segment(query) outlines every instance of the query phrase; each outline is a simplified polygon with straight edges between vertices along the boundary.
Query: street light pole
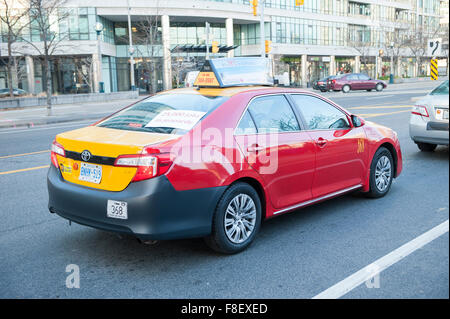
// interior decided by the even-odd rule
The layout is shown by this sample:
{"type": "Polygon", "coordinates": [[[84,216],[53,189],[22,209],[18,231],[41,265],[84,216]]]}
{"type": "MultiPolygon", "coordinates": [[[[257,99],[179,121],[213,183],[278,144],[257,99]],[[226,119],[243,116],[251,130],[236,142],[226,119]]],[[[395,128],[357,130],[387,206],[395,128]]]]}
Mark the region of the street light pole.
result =
{"type": "Polygon", "coordinates": [[[260,14],[260,33],[261,57],[266,57],[265,48],[265,35],[264,16],[264,12],[265,0],[260,0],[260,7],[261,5],[260,14]]]}
{"type": "Polygon", "coordinates": [[[205,32],[206,50],[206,60],[209,60],[210,58],[209,43],[210,25],[208,22],[205,22],[205,32]]]}
{"type": "Polygon", "coordinates": [[[391,47],[391,55],[390,72],[390,79],[389,83],[392,84],[394,83],[394,64],[393,66],[394,60],[394,42],[391,42],[390,49],[391,47]]]}
{"type": "Polygon", "coordinates": [[[134,56],[133,58],[134,51],[132,39],[131,19],[130,14],[131,7],[130,6],[130,2],[131,1],[127,0],[127,14],[128,22],[129,42],[130,64],[130,74],[131,90],[134,91],[135,89],[135,85],[134,66],[134,56]]]}
{"type": "Polygon", "coordinates": [[[97,61],[96,65],[97,81],[98,88],[97,93],[103,93],[103,87],[102,89],[103,84],[102,79],[102,64],[101,43],[101,32],[102,32],[104,27],[103,27],[102,23],[98,22],[95,26],[95,30],[97,34],[97,61]]]}

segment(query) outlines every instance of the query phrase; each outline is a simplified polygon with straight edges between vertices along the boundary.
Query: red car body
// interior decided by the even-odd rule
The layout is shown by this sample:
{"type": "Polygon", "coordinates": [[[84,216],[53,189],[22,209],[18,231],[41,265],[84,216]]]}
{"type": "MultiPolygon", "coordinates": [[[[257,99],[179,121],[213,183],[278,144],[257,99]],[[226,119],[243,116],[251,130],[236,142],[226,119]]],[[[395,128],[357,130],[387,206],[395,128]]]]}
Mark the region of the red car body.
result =
{"type": "MultiPolygon", "coordinates": [[[[260,163],[256,160],[249,160],[254,154],[247,152],[255,136],[235,135],[236,144],[231,150],[219,145],[194,145],[193,148],[202,148],[202,152],[215,151],[225,157],[232,153],[236,159],[232,165],[220,163],[210,163],[199,169],[197,165],[188,163],[178,164],[175,160],[174,165],[166,176],[177,190],[226,186],[241,179],[249,180],[261,190],[264,197],[265,217],[271,217],[281,212],[285,212],[297,208],[299,204],[358,185],[364,191],[369,190],[369,178],[370,164],[377,149],[384,144],[390,149],[396,162],[395,174],[396,178],[402,171],[402,154],[396,133],[389,128],[366,121],[363,126],[344,130],[334,130],[302,131],[290,133],[279,133],[279,145],[257,145],[263,150],[277,151],[279,160],[277,173],[263,175],[258,172],[260,163]],[[365,145],[363,151],[358,151],[358,142],[365,145]],[[327,140],[326,145],[322,146],[318,144],[321,139],[327,140]],[[255,163],[252,167],[248,161],[255,163]]],[[[184,147],[176,144],[189,143],[193,136],[202,134],[196,130],[217,129],[225,136],[227,128],[235,128],[248,104],[253,98],[270,94],[282,94],[297,93],[313,95],[324,100],[345,112],[350,119],[351,114],[333,102],[318,95],[296,89],[261,88],[244,90],[232,97],[203,121],[201,125],[170,145],[163,145],[167,152],[172,147],[184,147]]],[[[192,148],[192,154],[197,151],[192,148]]]]}
{"type": "MultiPolygon", "coordinates": [[[[177,94],[213,96],[228,96],[227,100],[215,109],[185,134],[147,146],[144,150],[146,154],[170,154],[170,167],[166,166],[162,174],[146,180],[130,181],[124,190],[115,192],[92,188],[67,182],[58,170],[58,164],[52,165],[48,177],[50,211],[75,222],[111,231],[130,233],[140,238],[153,240],[210,236],[212,229],[214,211],[227,189],[238,182],[246,183],[255,189],[261,201],[261,219],[265,219],[355,190],[370,191],[371,164],[375,154],[382,146],[389,150],[394,161],[393,177],[397,177],[402,171],[402,155],[397,134],[389,128],[359,119],[361,125],[356,127],[349,112],[322,96],[298,89],[259,87],[242,87],[218,89],[181,89],[165,92],[161,94],[177,94]],[[278,133],[270,138],[269,133],[249,134],[236,134],[235,130],[248,107],[249,103],[255,99],[275,95],[282,96],[288,100],[290,107],[294,108],[293,95],[314,97],[333,106],[344,114],[351,126],[344,129],[334,129],[308,130],[300,123],[300,130],[278,133]],[[110,199],[128,202],[129,220],[107,218],[105,212],[106,202],[110,199]],[[272,172],[267,173],[264,156],[269,153],[277,155],[277,165],[272,172]],[[213,135],[225,137],[225,143],[208,137],[213,135]],[[204,154],[200,160],[192,160],[197,154],[204,154]],[[187,152],[189,159],[181,155],[180,150],[187,152]]],[[[55,143],[63,149],[62,154],[74,153],[74,149],[67,150],[68,140],[57,136],[55,143]]],[[[110,139],[115,130],[98,127],[99,133],[105,130],[110,139]]],[[[77,144],[83,144],[83,137],[77,138],[77,144]]],[[[85,142],[77,152],[91,144],[85,142]]],[[[124,130],[117,130],[117,134],[123,134],[124,130]]],[[[83,136],[83,130],[75,136],[83,136]]],[[[95,154],[100,160],[103,154],[95,154]]]]}
{"type": "Polygon", "coordinates": [[[334,79],[330,81],[329,85],[331,90],[338,91],[349,92],[343,87],[347,86],[351,90],[374,90],[380,91],[388,86],[384,81],[372,79],[366,75],[362,74],[354,73],[349,73],[351,74],[346,74],[338,76],[334,79]]]}

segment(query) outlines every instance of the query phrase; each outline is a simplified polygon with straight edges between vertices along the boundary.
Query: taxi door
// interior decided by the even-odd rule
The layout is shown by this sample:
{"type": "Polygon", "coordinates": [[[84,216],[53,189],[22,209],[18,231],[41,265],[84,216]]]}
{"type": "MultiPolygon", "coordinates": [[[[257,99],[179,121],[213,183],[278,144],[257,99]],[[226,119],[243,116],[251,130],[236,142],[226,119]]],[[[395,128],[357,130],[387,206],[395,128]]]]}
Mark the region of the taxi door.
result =
{"type": "Polygon", "coordinates": [[[235,131],[235,138],[248,163],[262,178],[268,191],[270,201],[275,209],[282,209],[312,198],[311,188],[314,174],[315,146],[308,133],[301,130],[297,118],[286,97],[281,94],[263,96],[255,98],[250,102],[235,131]]]}
{"type": "Polygon", "coordinates": [[[353,128],[346,114],[331,104],[317,97],[304,94],[292,94],[291,96],[296,106],[299,110],[307,128],[307,131],[314,143],[316,148],[315,172],[312,187],[312,197],[316,198],[342,190],[354,187],[362,184],[367,171],[366,167],[365,134],[363,127],[353,128]]]}

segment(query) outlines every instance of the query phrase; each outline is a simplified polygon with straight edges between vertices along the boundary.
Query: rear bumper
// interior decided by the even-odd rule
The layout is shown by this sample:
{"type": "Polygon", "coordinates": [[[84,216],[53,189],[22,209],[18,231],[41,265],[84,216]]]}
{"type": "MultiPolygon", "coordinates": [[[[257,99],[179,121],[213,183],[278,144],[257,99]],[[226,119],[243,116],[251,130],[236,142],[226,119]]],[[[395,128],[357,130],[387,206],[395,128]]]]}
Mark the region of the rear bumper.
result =
{"type": "Polygon", "coordinates": [[[144,240],[162,240],[208,236],[211,232],[212,218],[214,210],[219,199],[227,186],[181,191],[176,191],[165,175],[144,181],[132,183],[124,190],[120,192],[104,191],[85,187],[70,183],[64,181],[59,171],[51,165],[48,173],[49,211],[67,219],[80,224],[108,231],[130,234],[144,240]],[[107,217],[106,211],[108,199],[128,202],[128,219],[124,220],[107,217]]]}
{"type": "Polygon", "coordinates": [[[415,115],[412,115],[410,121],[410,128],[409,126],[410,135],[413,141],[416,142],[435,144],[442,145],[449,145],[449,122],[440,122],[426,121],[419,116],[415,115]]]}

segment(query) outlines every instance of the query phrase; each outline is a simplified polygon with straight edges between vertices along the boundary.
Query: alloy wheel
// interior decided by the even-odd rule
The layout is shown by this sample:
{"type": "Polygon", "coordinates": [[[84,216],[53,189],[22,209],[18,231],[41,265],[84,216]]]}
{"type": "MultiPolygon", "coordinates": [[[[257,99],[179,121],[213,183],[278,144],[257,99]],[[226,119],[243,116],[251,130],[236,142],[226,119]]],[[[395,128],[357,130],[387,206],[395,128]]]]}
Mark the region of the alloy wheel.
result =
{"type": "Polygon", "coordinates": [[[250,236],[255,228],[256,220],[256,206],[253,200],[249,195],[241,193],[233,198],[230,202],[226,210],[224,218],[224,225],[227,238],[232,242],[237,244],[245,242],[250,236]]]}
{"type": "Polygon", "coordinates": [[[392,172],[392,168],[390,160],[387,156],[381,156],[376,164],[375,177],[376,186],[380,192],[384,192],[389,186],[391,180],[392,172]]]}

